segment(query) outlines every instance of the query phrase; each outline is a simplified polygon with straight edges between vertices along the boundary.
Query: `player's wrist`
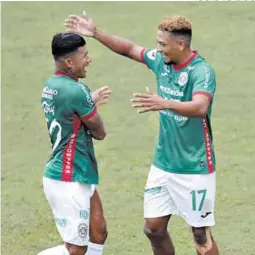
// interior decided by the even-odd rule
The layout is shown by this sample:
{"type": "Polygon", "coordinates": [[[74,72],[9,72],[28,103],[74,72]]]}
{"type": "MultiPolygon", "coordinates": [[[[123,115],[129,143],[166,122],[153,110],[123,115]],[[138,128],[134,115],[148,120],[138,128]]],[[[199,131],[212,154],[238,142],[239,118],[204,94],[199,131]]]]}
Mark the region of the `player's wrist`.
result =
{"type": "Polygon", "coordinates": [[[163,102],[164,108],[165,109],[171,109],[171,100],[165,99],[164,100],[164,104],[163,102]]]}
{"type": "Polygon", "coordinates": [[[93,30],[93,38],[97,40],[98,40],[98,36],[100,35],[101,30],[97,27],[95,26],[93,30]]]}

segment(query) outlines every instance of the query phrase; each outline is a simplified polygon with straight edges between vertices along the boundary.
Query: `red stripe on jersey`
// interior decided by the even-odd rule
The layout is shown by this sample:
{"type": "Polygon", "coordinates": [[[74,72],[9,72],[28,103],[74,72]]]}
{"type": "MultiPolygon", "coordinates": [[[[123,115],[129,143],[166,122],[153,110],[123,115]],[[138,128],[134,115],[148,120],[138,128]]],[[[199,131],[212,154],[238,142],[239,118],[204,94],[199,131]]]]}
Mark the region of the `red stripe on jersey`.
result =
{"type": "Polygon", "coordinates": [[[97,111],[97,110],[96,106],[93,111],[89,114],[85,116],[82,117],[82,120],[86,120],[84,121],[88,120],[96,115],[97,111]]]}
{"type": "Polygon", "coordinates": [[[197,51],[193,51],[193,55],[186,61],[182,64],[178,65],[173,65],[173,69],[176,71],[178,71],[186,67],[198,54],[198,53],[197,51]]]}
{"type": "Polygon", "coordinates": [[[200,95],[198,94],[206,96],[207,97],[211,100],[212,98],[211,94],[210,94],[207,92],[199,91],[197,91],[193,93],[192,96],[196,95],[200,95]]]}
{"type": "Polygon", "coordinates": [[[62,76],[70,77],[72,79],[76,81],[78,81],[78,78],[70,75],[66,73],[59,71],[58,71],[54,73],[55,75],[62,76]]]}
{"type": "Polygon", "coordinates": [[[81,122],[77,115],[74,115],[73,118],[72,122],[73,126],[73,132],[67,144],[63,154],[63,163],[62,174],[62,178],[61,180],[66,182],[70,182],[72,181],[73,173],[74,160],[76,144],[78,132],[81,125],[81,122]]]}
{"type": "Polygon", "coordinates": [[[140,57],[143,63],[145,63],[144,55],[145,49],[144,47],[140,53],[140,57]]]}
{"type": "Polygon", "coordinates": [[[143,63],[149,68],[149,67],[146,62],[144,57],[144,53],[146,49],[144,47],[140,53],[140,57],[143,63]]]}
{"type": "Polygon", "coordinates": [[[204,137],[206,152],[207,161],[208,171],[210,173],[214,172],[214,168],[212,158],[211,142],[210,139],[209,132],[205,116],[203,119],[202,117],[203,129],[204,133],[204,137]]]}

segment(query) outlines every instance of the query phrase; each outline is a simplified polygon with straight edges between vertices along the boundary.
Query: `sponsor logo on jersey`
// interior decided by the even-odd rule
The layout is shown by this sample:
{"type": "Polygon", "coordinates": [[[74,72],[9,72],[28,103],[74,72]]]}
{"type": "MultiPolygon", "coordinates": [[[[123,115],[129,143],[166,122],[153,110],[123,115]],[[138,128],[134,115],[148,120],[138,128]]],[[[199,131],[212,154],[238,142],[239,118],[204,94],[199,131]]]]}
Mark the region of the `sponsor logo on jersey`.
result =
{"type": "Polygon", "coordinates": [[[155,49],[148,51],[147,56],[149,59],[154,60],[156,59],[157,50],[155,49]]]}
{"type": "Polygon", "coordinates": [[[171,88],[163,86],[164,85],[160,85],[160,89],[165,93],[169,94],[173,96],[178,96],[183,97],[183,95],[184,95],[182,91],[176,90],[172,90],[171,88]]]}
{"type": "Polygon", "coordinates": [[[211,74],[210,71],[208,67],[204,67],[205,71],[205,78],[203,87],[206,88],[208,88],[211,74]]]}
{"type": "Polygon", "coordinates": [[[188,78],[188,73],[186,72],[181,72],[180,76],[179,77],[178,84],[181,86],[183,86],[187,84],[188,78]]]}
{"type": "Polygon", "coordinates": [[[53,116],[55,113],[55,109],[53,103],[53,102],[50,104],[49,104],[45,101],[42,102],[42,107],[44,111],[46,114],[51,113],[53,116]]]}
{"type": "Polygon", "coordinates": [[[58,94],[58,91],[55,89],[48,88],[48,86],[47,86],[43,88],[43,91],[41,96],[44,98],[51,99],[53,99],[53,95],[54,96],[58,94]]]}
{"type": "Polygon", "coordinates": [[[161,110],[160,113],[168,117],[172,118],[176,121],[179,122],[183,121],[187,121],[188,119],[189,118],[184,116],[173,114],[175,113],[169,110],[161,110]]]}
{"type": "Polygon", "coordinates": [[[186,68],[190,71],[194,69],[194,67],[193,66],[189,66],[186,68]]]}
{"type": "Polygon", "coordinates": [[[93,99],[92,101],[91,95],[84,85],[81,83],[79,83],[79,85],[85,94],[86,95],[86,99],[89,105],[89,106],[93,106],[94,104],[93,99]]]}
{"type": "Polygon", "coordinates": [[[204,161],[200,161],[200,167],[204,167],[205,166],[205,162],[204,161]]]}
{"type": "Polygon", "coordinates": [[[70,174],[72,172],[73,164],[73,156],[75,152],[76,138],[77,136],[78,135],[73,133],[71,136],[66,148],[64,152],[64,161],[63,170],[66,174],[70,174]]]}
{"type": "Polygon", "coordinates": [[[205,117],[201,120],[203,121],[203,125],[204,137],[206,150],[207,162],[207,166],[210,173],[214,171],[213,158],[212,153],[211,142],[210,138],[209,131],[206,118],[205,117]]]}
{"type": "Polygon", "coordinates": [[[169,73],[170,71],[168,66],[164,65],[163,67],[164,71],[162,73],[161,71],[161,76],[165,76],[169,75],[169,73]]]}

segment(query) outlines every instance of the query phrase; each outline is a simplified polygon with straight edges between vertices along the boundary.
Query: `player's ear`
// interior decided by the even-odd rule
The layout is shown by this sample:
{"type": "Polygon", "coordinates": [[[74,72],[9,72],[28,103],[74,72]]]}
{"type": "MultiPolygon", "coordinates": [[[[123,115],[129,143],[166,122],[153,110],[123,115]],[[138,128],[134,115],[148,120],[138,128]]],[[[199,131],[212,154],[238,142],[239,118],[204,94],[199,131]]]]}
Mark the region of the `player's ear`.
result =
{"type": "Polygon", "coordinates": [[[186,43],[185,42],[184,40],[180,40],[178,43],[178,47],[180,52],[182,52],[185,48],[186,43]]]}
{"type": "Polygon", "coordinates": [[[72,59],[70,58],[66,58],[64,61],[65,65],[69,68],[71,68],[73,65],[72,59]]]}

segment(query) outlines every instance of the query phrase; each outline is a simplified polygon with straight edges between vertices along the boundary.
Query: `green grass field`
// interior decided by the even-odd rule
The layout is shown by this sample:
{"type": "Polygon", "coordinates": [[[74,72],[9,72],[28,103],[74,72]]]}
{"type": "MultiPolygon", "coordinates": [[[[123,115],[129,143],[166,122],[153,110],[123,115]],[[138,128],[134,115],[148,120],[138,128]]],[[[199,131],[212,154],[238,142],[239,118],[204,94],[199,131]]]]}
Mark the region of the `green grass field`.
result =
{"type": "MultiPolygon", "coordinates": [[[[192,46],[208,59],[217,72],[217,90],[213,114],[213,126],[217,160],[217,186],[216,215],[217,225],[214,230],[222,255],[255,255],[255,195],[254,143],[255,136],[254,119],[255,95],[253,59],[255,55],[254,38],[255,4],[251,2],[190,3],[166,2],[157,3],[127,2],[106,3],[64,2],[3,2],[2,7],[2,148],[2,255],[34,255],[41,250],[59,244],[61,240],[55,228],[50,209],[45,199],[42,189],[42,172],[50,151],[50,145],[43,113],[40,107],[40,96],[44,81],[52,74],[54,67],[50,51],[50,45],[53,34],[64,30],[63,21],[70,13],[81,13],[84,8],[92,16],[99,26],[110,32],[124,36],[146,47],[156,47],[155,35],[157,25],[163,16],[174,13],[186,15],[193,21],[194,37],[192,46]]],[[[86,82],[92,89],[108,84],[114,92],[108,105],[102,107],[100,111],[104,117],[109,137],[105,141],[96,143],[96,151],[101,173],[101,183],[99,187],[108,223],[109,234],[104,254],[129,255],[146,255],[151,254],[150,246],[143,234],[143,190],[153,154],[158,127],[157,114],[137,115],[135,110],[131,107],[130,98],[134,92],[144,91],[146,86],[155,89],[155,79],[149,70],[144,66],[114,54],[95,41],[88,39],[89,51],[93,59],[86,82]]],[[[173,218],[169,227],[176,246],[176,254],[185,255],[195,254],[189,229],[181,219],[173,218]]]]}

